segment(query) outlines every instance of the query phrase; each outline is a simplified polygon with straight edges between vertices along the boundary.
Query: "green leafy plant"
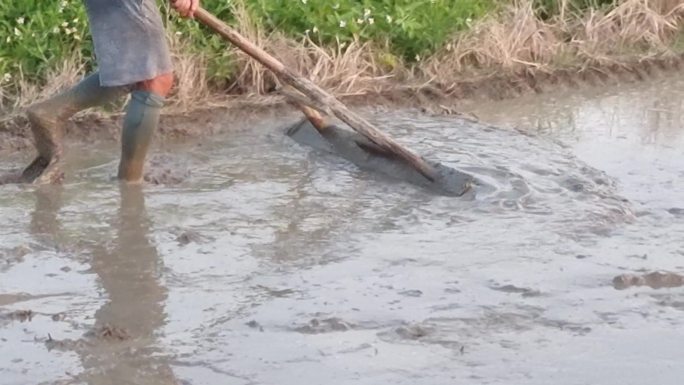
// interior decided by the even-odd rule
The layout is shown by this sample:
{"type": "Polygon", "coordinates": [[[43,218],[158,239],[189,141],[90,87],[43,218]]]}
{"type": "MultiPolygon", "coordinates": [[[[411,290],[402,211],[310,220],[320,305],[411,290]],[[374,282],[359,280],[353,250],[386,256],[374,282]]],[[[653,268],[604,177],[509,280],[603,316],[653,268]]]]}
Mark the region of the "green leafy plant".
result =
{"type": "Polygon", "coordinates": [[[472,21],[492,9],[493,2],[489,0],[368,0],[361,1],[349,0],[253,0],[249,2],[254,13],[263,20],[264,25],[271,30],[280,30],[292,36],[299,37],[307,36],[318,43],[327,44],[338,42],[343,44],[352,40],[371,41],[388,46],[392,52],[410,61],[435,51],[439,47],[455,32],[467,28],[472,21]]]}
{"type": "Polygon", "coordinates": [[[30,0],[23,0],[15,2],[0,2],[0,9],[0,81],[9,82],[14,78],[20,76],[30,81],[40,81],[47,70],[66,58],[77,54],[85,59],[84,64],[89,66],[92,55],[84,10],[79,1],[73,0],[50,1],[30,0]]]}

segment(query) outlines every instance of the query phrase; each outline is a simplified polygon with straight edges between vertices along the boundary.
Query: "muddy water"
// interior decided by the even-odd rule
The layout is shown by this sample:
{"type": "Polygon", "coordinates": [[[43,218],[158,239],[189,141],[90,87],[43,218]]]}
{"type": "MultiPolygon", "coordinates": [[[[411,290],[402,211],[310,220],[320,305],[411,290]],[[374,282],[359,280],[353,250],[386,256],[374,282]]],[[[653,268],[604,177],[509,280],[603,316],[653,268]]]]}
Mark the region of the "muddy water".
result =
{"type": "MultiPolygon", "coordinates": [[[[204,141],[160,144],[154,170],[172,183],[125,188],[111,181],[118,159],[111,144],[70,144],[66,185],[60,187],[0,186],[0,383],[5,384],[317,384],[678,384],[684,372],[680,363],[684,347],[684,289],[641,286],[616,291],[611,280],[617,275],[663,270],[684,273],[684,78],[676,77],[637,86],[533,97],[472,107],[474,112],[493,126],[402,111],[374,115],[375,121],[422,153],[477,176],[479,183],[472,195],[460,199],[434,196],[420,189],[371,175],[333,157],[293,144],[271,120],[204,141]]],[[[11,169],[28,160],[28,154],[3,157],[2,169],[11,169]]]]}

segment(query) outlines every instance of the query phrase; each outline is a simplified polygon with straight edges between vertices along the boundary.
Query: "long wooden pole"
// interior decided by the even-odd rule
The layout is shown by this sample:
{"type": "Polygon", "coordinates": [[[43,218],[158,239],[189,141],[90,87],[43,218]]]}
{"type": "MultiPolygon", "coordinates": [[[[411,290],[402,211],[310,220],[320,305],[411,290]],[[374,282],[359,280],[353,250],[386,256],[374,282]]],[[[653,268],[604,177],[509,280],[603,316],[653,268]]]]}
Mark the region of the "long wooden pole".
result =
{"type": "Polygon", "coordinates": [[[297,75],[288,69],[277,59],[259,47],[253,44],[225,23],[203,8],[199,8],[194,15],[196,19],[223,37],[276,74],[280,80],[296,89],[313,101],[312,105],[322,105],[327,107],[334,115],[347,124],[353,129],[366,137],[373,143],[405,160],[415,168],[428,179],[434,180],[436,175],[435,170],[423,159],[375,127],[368,121],[349,110],[342,102],[307,79],[297,75]]]}

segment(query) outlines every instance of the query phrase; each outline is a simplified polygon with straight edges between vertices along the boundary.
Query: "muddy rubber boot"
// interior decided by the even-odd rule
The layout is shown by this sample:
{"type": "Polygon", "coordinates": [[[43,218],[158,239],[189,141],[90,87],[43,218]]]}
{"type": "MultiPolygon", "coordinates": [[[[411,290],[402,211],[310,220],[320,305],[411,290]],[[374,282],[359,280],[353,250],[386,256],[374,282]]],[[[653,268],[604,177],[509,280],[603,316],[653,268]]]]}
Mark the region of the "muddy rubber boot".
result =
{"type": "Polygon", "coordinates": [[[118,178],[127,182],[137,183],[142,182],[145,159],[151,140],[152,136],[158,125],[161,109],[165,103],[165,98],[157,94],[151,92],[138,90],[133,92],[127,108],[123,124],[122,137],[122,151],[118,174],[118,178]]]}
{"type": "Polygon", "coordinates": [[[32,163],[23,170],[21,177],[21,182],[28,183],[54,183],[60,181],[63,175],[60,165],[62,154],[62,145],[61,140],[64,133],[64,126],[67,120],[78,112],[87,108],[108,104],[125,95],[128,87],[101,87],[99,73],[95,73],[88,76],[72,88],[49,99],[31,106],[27,110],[27,116],[30,122],[38,155],[32,163]]]}

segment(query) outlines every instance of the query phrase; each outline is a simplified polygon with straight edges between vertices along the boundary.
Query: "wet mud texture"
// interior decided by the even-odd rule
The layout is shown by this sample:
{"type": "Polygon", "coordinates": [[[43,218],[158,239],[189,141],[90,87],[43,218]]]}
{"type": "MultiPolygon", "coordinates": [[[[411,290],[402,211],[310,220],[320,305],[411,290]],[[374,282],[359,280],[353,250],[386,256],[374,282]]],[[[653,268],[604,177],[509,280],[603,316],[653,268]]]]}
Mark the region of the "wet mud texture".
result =
{"type": "MultiPolygon", "coordinates": [[[[180,184],[190,177],[191,173],[190,167],[178,159],[167,154],[152,154],[147,161],[144,173],[144,182],[151,185],[162,185],[171,186],[180,184]]],[[[7,184],[27,184],[22,177],[22,172],[19,168],[14,170],[0,172],[0,185],[7,184]]],[[[63,184],[65,175],[63,171],[60,171],[57,178],[53,178],[49,182],[35,183],[38,184],[63,184]]],[[[60,170],[65,165],[60,164],[60,170]]],[[[114,175],[111,179],[114,180],[114,175]]]]}
{"type": "Polygon", "coordinates": [[[11,184],[20,183],[21,181],[21,170],[17,169],[16,170],[12,170],[3,172],[0,176],[0,185],[7,184],[11,184]]]}
{"type": "Polygon", "coordinates": [[[429,180],[416,169],[393,153],[389,153],[379,148],[364,137],[348,129],[333,125],[327,127],[320,133],[308,120],[304,119],[286,130],[286,134],[298,143],[310,146],[318,150],[336,154],[351,162],[362,169],[380,173],[391,178],[421,186],[437,194],[452,196],[461,196],[470,190],[475,181],[473,177],[465,173],[437,162],[427,160],[428,164],[432,166],[436,173],[434,180],[429,180]]]}
{"type": "MultiPolygon", "coordinates": [[[[110,142],[68,143],[63,186],[0,185],[0,384],[170,384],[493,385],[680,384],[684,371],[680,362],[684,324],[684,287],[614,289],[611,279],[623,273],[684,272],[682,201],[684,194],[684,79],[679,74],[661,81],[549,94],[478,104],[471,108],[486,124],[409,109],[367,114],[370,120],[416,152],[476,177],[474,194],[456,198],[435,195],[420,187],[363,170],[338,156],[296,143],[279,129],[291,122],[280,116],[265,122],[251,122],[204,140],[158,141],[153,153],[170,166],[183,165],[193,172],[175,184],[145,184],[138,190],[121,189],[113,180],[120,150],[110,142]]],[[[13,153],[2,157],[1,170],[19,169],[33,154],[13,153]]],[[[230,114],[212,117],[233,124],[230,114]]]]}

